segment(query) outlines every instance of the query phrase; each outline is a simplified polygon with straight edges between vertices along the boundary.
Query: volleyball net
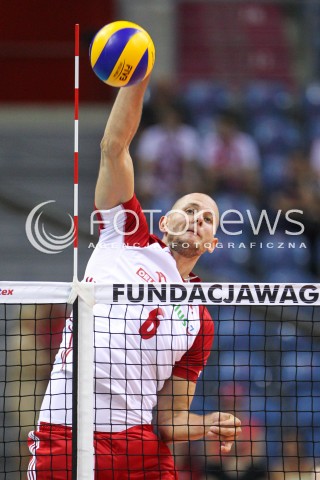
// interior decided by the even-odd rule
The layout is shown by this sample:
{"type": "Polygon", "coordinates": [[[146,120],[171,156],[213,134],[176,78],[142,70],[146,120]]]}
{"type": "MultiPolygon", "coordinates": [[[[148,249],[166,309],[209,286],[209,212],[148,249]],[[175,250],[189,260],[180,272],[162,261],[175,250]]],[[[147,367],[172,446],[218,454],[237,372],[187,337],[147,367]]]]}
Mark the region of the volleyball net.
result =
{"type": "MultiPolygon", "coordinates": [[[[70,447],[66,453],[66,467],[70,469],[68,479],[93,479],[97,463],[94,453],[93,430],[118,432],[135,424],[152,422],[157,431],[157,415],[143,410],[142,394],[147,395],[152,405],[152,383],[159,389],[175,363],[186,368],[194,368],[195,364],[181,365],[182,352],[194,345],[194,332],[201,336],[197,305],[206,306],[214,320],[215,332],[207,363],[198,379],[190,411],[200,416],[216,411],[233,413],[242,420],[242,433],[229,455],[221,455],[219,441],[206,438],[169,444],[174,460],[178,478],[222,478],[222,474],[241,478],[245,471],[259,478],[279,478],[271,476],[289,471],[316,479],[320,461],[320,325],[318,320],[320,311],[320,284],[185,284],[126,284],[106,285],[87,283],[0,282],[0,339],[1,379],[0,474],[4,480],[25,479],[30,457],[27,445],[28,434],[37,427],[39,412],[53,367],[53,379],[65,389],[60,411],[55,400],[56,391],[51,378],[50,399],[45,405],[45,418],[55,424],[62,423],[72,428],[70,447]],[[63,337],[65,325],[69,333],[63,337]]],[[[101,466],[106,478],[113,478],[114,463],[110,468],[105,464],[101,466]]],[[[122,457],[121,462],[124,469],[129,469],[128,464],[122,457]]],[[[207,347],[203,337],[202,346],[204,357],[207,347]]],[[[56,478],[48,470],[46,478],[56,478]]],[[[34,472],[27,478],[38,478],[34,472]]]]}

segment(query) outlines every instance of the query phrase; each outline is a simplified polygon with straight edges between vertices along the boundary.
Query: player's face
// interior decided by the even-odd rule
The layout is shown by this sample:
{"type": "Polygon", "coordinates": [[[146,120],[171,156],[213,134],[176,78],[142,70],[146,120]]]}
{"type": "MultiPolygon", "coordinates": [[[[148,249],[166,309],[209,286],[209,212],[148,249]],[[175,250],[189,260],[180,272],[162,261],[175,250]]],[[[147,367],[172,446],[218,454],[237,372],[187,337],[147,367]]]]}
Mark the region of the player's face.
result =
{"type": "Polygon", "coordinates": [[[219,216],[217,207],[215,203],[209,196],[202,194],[191,194],[181,198],[167,215],[161,219],[160,226],[165,235],[165,241],[170,248],[175,251],[186,257],[190,257],[199,256],[206,251],[212,252],[217,242],[215,235],[218,226],[219,216]]]}

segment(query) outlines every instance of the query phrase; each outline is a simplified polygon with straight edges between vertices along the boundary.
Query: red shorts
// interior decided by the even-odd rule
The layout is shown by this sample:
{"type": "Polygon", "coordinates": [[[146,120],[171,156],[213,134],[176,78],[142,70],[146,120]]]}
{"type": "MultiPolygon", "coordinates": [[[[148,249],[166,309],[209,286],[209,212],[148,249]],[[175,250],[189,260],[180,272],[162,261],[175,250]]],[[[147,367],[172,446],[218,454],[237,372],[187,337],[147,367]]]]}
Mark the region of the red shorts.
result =
{"type": "MultiPolygon", "coordinates": [[[[95,461],[95,480],[127,480],[174,480],[178,478],[175,471],[173,458],[169,449],[155,434],[151,425],[135,426],[121,433],[109,433],[95,432],[94,437],[95,461]]],[[[28,440],[29,449],[32,455],[28,469],[28,480],[71,480],[72,472],[72,429],[61,425],[53,425],[41,423],[39,429],[30,433],[28,440]]]]}

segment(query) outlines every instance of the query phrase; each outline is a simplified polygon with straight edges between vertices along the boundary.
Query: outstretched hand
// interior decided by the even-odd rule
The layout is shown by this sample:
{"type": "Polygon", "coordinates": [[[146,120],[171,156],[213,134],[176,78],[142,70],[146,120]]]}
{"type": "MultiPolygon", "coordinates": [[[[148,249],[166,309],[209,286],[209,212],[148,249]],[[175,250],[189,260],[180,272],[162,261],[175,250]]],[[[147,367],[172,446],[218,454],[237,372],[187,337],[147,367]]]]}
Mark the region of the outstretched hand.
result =
{"type": "Polygon", "coordinates": [[[229,453],[233,445],[234,441],[241,433],[241,422],[238,418],[233,415],[229,413],[220,412],[216,412],[212,414],[211,420],[211,424],[208,428],[206,435],[209,439],[216,440],[220,441],[220,447],[221,453],[229,453]]]}

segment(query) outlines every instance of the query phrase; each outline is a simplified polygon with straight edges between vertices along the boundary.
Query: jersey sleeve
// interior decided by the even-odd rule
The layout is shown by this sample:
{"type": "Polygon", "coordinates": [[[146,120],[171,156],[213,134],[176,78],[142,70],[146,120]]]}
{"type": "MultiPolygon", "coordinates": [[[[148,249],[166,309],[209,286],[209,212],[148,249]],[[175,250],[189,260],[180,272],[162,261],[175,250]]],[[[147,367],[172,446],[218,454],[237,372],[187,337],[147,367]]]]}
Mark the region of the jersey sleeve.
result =
{"type": "Polygon", "coordinates": [[[199,312],[201,324],[198,334],[192,346],[174,366],[172,371],[173,375],[182,378],[196,382],[207,361],[210,354],[214,336],[214,324],[210,314],[206,307],[203,306],[199,307],[199,312]]]}
{"type": "Polygon", "coordinates": [[[108,210],[99,210],[97,216],[100,227],[100,234],[99,243],[106,244],[121,244],[131,246],[143,247],[147,245],[149,241],[149,230],[146,218],[144,214],[141,206],[136,196],[134,195],[131,200],[108,210]]]}

